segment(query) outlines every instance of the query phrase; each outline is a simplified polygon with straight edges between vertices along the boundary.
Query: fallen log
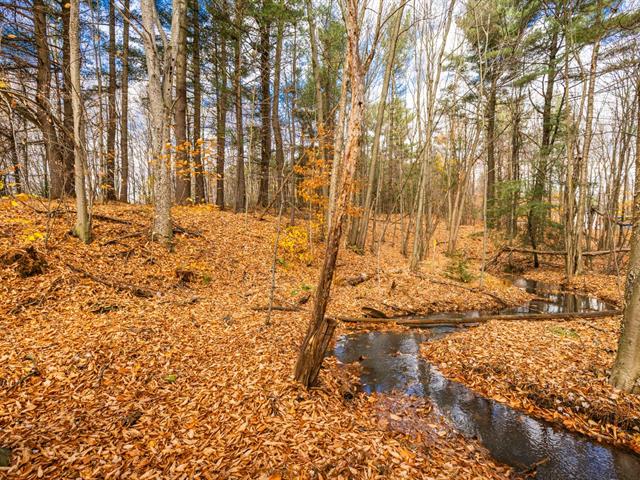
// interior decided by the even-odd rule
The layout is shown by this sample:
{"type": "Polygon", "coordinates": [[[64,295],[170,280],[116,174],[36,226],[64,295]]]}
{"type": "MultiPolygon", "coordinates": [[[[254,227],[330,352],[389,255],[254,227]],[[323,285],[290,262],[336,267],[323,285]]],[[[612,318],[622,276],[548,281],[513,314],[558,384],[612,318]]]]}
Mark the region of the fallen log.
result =
{"type": "Polygon", "coordinates": [[[448,326],[483,323],[493,320],[500,321],[541,321],[550,320],[565,321],[577,318],[601,318],[619,315],[623,312],[619,310],[607,310],[605,311],[571,312],[559,313],[534,313],[512,314],[489,314],[477,317],[467,317],[453,318],[444,315],[440,316],[426,317],[394,317],[386,318],[354,317],[335,317],[335,319],[346,323],[394,324],[413,327],[425,327],[448,326]]]}
{"type": "Polygon", "coordinates": [[[258,306],[252,307],[253,312],[254,311],[270,311],[268,310],[277,311],[286,311],[290,312],[299,311],[303,308],[296,306],[282,306],[274,305],[270,307],[271,306],[267,305],[265,306],[258,306]]]}
{"type": "MultiPolygon", "coordinates": [[[[509,252],[541,255],[554,256],[566,256],[566,251],[546,250],[541,250],[521,247],[503,246],[497,253],[488,263],[490,263],[496,259],[503,253],[509,252]]],[[[582,256],[599,256],[617,253],[625,253],[630,251],[630,248],[626,247],[614,250],[599,250],[582,252],[582,256]]]]}
{"type": "Polygon", "coordinates": [[[80,274],[94,281],[118,290],[127,291],[138,297],[146,298],[150,298],[154,297],[156,293],[146,288],[128,284],[114,280],[98,276],[72,264],[66,263],[66,267],[72,271],[80,274]]]}
{"type": "Polygon", "coordinates": [[[504,306],[508,306],[508,304],[505,300],[498,296],[488,291],[481,288],[475,287],[469,287],[455,283],[451,282],[444,281],[432,278],[416,273],[415,275],[422,279],[426,280],[432,283],[444,285],[469,291],[475,293],[488,296],[492,298],[504,306]]]}

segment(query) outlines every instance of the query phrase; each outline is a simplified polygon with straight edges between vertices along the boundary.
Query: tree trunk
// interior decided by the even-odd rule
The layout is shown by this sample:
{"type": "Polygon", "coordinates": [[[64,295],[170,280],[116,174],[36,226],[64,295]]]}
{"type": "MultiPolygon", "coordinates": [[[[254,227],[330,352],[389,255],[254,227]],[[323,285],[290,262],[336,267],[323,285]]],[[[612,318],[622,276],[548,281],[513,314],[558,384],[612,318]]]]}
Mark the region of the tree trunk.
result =
{"type": "MultiPolygon", "coordinates": [[[[640,393],[640,175],[636,175],[633,208],[633,230],[631,244],[631,250],[625,289],[625,302],[622,326],[618,346],[618,351],[612,368],[610,381],[613,386],[629,392],[640,393]]],[[[636,149],[635,166],[636,172],[640,172],[640,129],[636,134],[636,149]]],[[[638,125],[640,125],[640,77],[637,81],[637,107],[636,112],[638,125]]]]}
{"type": "Polygon", "coordinates": [[[48,41],[46,7],[43,0],[33,0],[33,7],[34,27],[37,61],[36,86],[36,98],[38,123],[43,135],[46,161],[49,172],[48,193],[51,198],[59,198],[63,195],[64,179],[64,172],[63,157],[59,147],[58,136],[53,122],[50,103],[51,63],[48,41]]]}
{"type": "Polygon", "coordinates": [[[186,17],[180,26],[178,36],[178,49],[176,58],[175,113],[175,180],[176,184],[175,191],[175,200],[177,204],[186,204],[190,198],[191,175],[191,171],[188,153],[189,149],[187,133],[187,35],[186,17]]]}
{"type": "MultiPolygon", "coordinates": [[[[280,79],[282,50],[283,42],[283,31],[284,25],[282,20],[278,20],[277,35],[274,65],[273,103],[272,110],[272,122],[275,145],[276,176],[277,180],[277,191],[281,192],[283,185],[284,156],[282,134],[279,113],[280,79]]],[[[278,195],[278,205],[280,205],[280,199],[284,198],[283,195],[278,195]]]]}
{"type": "Polygon", "coordinates": [[[351,105],[346,146],[342,160],[342,177],[331,230],[328,232],[324,262],[320,274],[315,294],[314,305],[311,320],[301,347],[295,369],[295,379],[303,384],[308,388],[315,384],[326,349],[330,342],[336,325],[334,320],[325,317],[340,243],[347,213],[347,206],[352,193],[355,170],[361,151],[362,128],[364,123],[364,81],[366,70],[360,57],[359,48],[360,27],[358,23],[359,11],[359,0],[348,0],[345,9],[345,20],[347,31],[348,63],[351,81],[351,105]]]}
{"type": "Polygon", "coordinates": [[[373,196],[376,173],[380,174],[378,165],[379,159],[380,139],[390,81],[395,63],[396,48],[402,23],[402,16],[405,3],[402,3],[401,8],[394,14],[395,18],[392,29],[387,55],[385,70],[380,98],[377,110],[373,141],[368,174],[368,179],[362,218],[359,223],[355,245],[360,251],[364,251],[368,230],[369,221],[372,211],[373,196]]]}
{"type": "Polygon", "coordinates": [[[326,150],[325,145],[325,121],[324,104],[322,90],[321,74],[319,61],[318,44],[315,20],[312,2],[312,0],[305,0],[309,27],[309,38],[311,50],[311,56],[312,72],[315,90],[316,110],[316,122],[319,151],[319,158],[321,161],[325,160],[325,154],[326,150]]]}
{"type": "Polygon", "coordinates": [[[72,96],[70,74],[72,66],[70,64],[70,36],[69,32],[70,14],[70,9],[64,5],[70,5],[61,0],[60,4],[62,24],[62,38],[63,42],[62,47],[63,99],[63,123],[64,131],[62,131],[59,140],[64,142],[61,146],[63,158],[63,183],[64,193],[71,196],[74,196],[74,140],[73,135],[74,125],[71,94],[72,96]]]}
{"type": "Polygon", "coordinates": [[[108,61],[109,67],[108,102],[107,148],[105,177],[102,182],[105,201],[112,201],[116,199],[115,182],[115,146],[117,122],[116,113],[116,63],[115,59],[116,55],[115,12],[115,0],[109,0],[109,38],[108,61]]]}
{"type": "Polygon", "coordinates": [[[583,246],[584,218],[587,211],[587,201],[589,197],[588,186],[588,164],[593,133],[593,123],[594,99],[598,57],[600,45],[599,37],[594,43],[592,52],[589,75],[587,97],[586,127],[585,128],[583,152],[580,162],[579,182],[580,192],[576,222],[575,255],[574,268],[576,274],[581,274],[583,267],[583,260],[582,256],[583,246]]]}
{"type": "Polygon", "coordinates": [[[234,76],[235,108],[236,124],[236,181],[235,204],[235,212],[238,213],[245,211],[246,201],[246,189],[244,167],[244,142],[243,119],[242,94],[242,76],[241,27],[243,23],[243,2],[240,0],[236,2],[236,24],[239,29],[235,32],[234,45],[235,67],[234,76]]]}
{"type": "MultiPolygon", "coordinates": [[[[543,226],[546,210],[542,204],[545,193],[548,161],[552,146],[551,142],[553,126],[552,110],[555,79],[557,74],[556,60],[558,49],[558,31],[555,27],[552,34],[547,67],[548,71],[546,89],[544,95],[544,103],[542,117],[542,133],[541,146],[539,152],[539,161],[535,173],[531,199],[527,217],[527,223],[528,233],[532,249],[536,250],[541,239],[543,226]]],[[[538,257],[534,253],[534,268],[540,267],[538,257]]]]}
{"type": "Polygon", "coordinates": [[[261,149],[260,172],[260,182],[258,196],[258,203],[265,208],[268,204],[269,188],[269,172],[271,157],[271,117],[270,78],[270,34],[271,26],[268,18],[258,18],[260,37],[259,49],[260,63],[260,79],[261,93],[260,104],[261,128],[261,149]]]}
{"type": "Polygon", "coordinates": [[[327,213],[327,231],[331,231],[332,221],[335,211],[335,207],[337,195],[337,189],[340,182],[341,172],[339,167],[342,154],[344,139],[344,128],[349,79],[347,62],[345,55],[345,61],[343,67],[343,71],[340,100],[339,99],[338,120],[334,135],[334,142],[332,167],[330,181],[329,195],[327,213]]]}
{"type": "Polygon", "coordinates": [[[120,182],[120,190],[119,201],[127,203],[129,192],[128,188],[129,178],[128,125],[128,94],[129,72],[129,38],[130,0],[124,0],[123,42],[122,57],[121,86],[121,110],[120,127],[121,131],[120,138],[120,155],[121,159],[120,182]]]}
{"type": "MultiPolygon", "coordinates": [[[[221,31],[219,34],[219,49],[218,66],[217,70],[218,74],[218,83],[217,88],[218,92],[217,113],[216,141],[217,151],[216,171],[217,175],[216,186],[216,204],[220,209],[224,209],[225,205],[224,192],[224,185],[226,145],[226,126],[227,104],[227,54],[225,33],[221,31]]],[[[223,12],[226,12],[226,2],[223,2],[223,12]]]]}
{"type": "Polygon", "coordinates": [[[171,216],[171,181],[170,171],[171,149],[166,147],[169,140],[169,127],[171,122],[173,106],[172,91],[179,32],[185,13],[185,0],[173,0],[173,8],[171,24],[171,36],[169,40],[162,30],[158,31],[159,20],[154,0],[142,0],[141,4],[143,31],[142,37],[144,45],[148,77],[147,88],[149,103],[151,146],[150,159],[154,166],[154,209],[153,236],[170,249],[172,248],[172,240],[173,230],[171,216]],[[162,43],[162,60],[159,56],[159,50],[156,44],[156,31],[160,36],[162,43]]]}
{"type": "Polygon", "coordinates": [[[70,61],[70,80],[72,99],[73,129],[74,135],[74,184],[76,195],[76,217],[75,234],[85,243],[90,242],[90,225],[85,188],[85,167],[86,163],[85,148],[85,137],[83,121],[83,110],[81,96],[80,65],[79,22],[79,6],[80,0],[71,0],[70,6],[69,37],[70,61]]]}
{"type": "Polygon", "coordinates": [[[486,111],[487,173],[486,195],[487,221],[487,227],[492,228],[496,226],[496,185],[496,172],[495,149],[496,132],[495,131],[496,115],[497,93],[497,76],[494,74],[491,82],[487,104],[486,111]]]}
{"type": "Polygon", "coordinates": [[[205,202],[204,172],[202,152],[204,145],[202,136],[201,115],[202,100],[201,79],[200,54],[200,5],[199,0],[193,0],[193,41],[192,45],[193,55],[192,60],[194,91],[193,124],[193,143],[195,151],[193,155],[193,164],[195,180],[194,185],[195,190],[193,195],[195,203],[201,203],[205,202]]]}

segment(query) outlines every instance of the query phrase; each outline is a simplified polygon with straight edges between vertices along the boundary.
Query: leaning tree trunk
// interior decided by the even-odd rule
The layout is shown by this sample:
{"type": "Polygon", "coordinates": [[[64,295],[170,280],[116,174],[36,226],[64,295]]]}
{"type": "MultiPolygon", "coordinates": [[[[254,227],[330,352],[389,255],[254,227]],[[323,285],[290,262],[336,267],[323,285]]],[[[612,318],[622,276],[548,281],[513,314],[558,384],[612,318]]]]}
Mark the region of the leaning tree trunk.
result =
{"type": "Polygon", "coordinates": [[[74,142],[74,184],[76,196],[76,218],[75,233],[85,243],[90,242],[90,224],[85,187],[85,166],[86,162],[85,153],[85,136],[82,117],[83,113],[81,98],[80,64],[79,29],[79,0],[71,0],[70,6],[69,37],[70,61],[70,76],[72,103],[74,142]]]}
{"type": "MultiPolygon", "coordinates": [[[[640,393],[640,175],[636,174],[635,181],[633,221],[633,230],[630,257],[625,292],[625,304],[622,328],[618,345],[618,350],[611,374],[610,381],[613,386],[630,392],[640,393]]],[[[636,155],[635,162],[636,172],[640,172],[640,129],[636,137],[636,155]]],[[[636,111],[638,123],[640,126],[640,79],[637,80],[637,97],[638,106],[636,111]]]]}
{"type": "Polygon", "coordinates": [[[347,213],[347,209],[352,190],[354,176],[357,162],[361,152],[362,125],[364,124],[364,86],[365,68],[358,52],[360,31],[358,20],[359,9],[358,0],[348,0],[345,12],[345,19],[347,30],[347,51],[349,70],[351,81],[351,109],[349,113],[349,120],[347,140],[342,161],[342,177],[332,225],[327,237],[325,256],[316,291],[312,317],[302,344],[295,368],[295,379],[309,388],[316,382],[325,352],[335,329],[335,320],[325,317],[340,243],[347,213]]]}

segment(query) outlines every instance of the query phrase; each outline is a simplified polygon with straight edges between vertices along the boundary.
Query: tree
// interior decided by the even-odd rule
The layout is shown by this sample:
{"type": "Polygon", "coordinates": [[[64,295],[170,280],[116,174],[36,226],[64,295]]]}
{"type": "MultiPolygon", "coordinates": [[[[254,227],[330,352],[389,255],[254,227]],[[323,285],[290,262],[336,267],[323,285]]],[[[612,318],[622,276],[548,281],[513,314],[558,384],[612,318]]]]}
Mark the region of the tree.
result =
{"type": "Polygon", "coordinates": [[[261,147],[260,168],[260,179],[258,197],[258,203],[265,208],[268,204],[269,188],[269,171],[271,159],[271,108],[270,75],[271,20],[267,7],[268,0],[263,0],[261,12],[257,12],[256,19],[259,29],[259,36],[258,51],[260,59],[259,65],[260,75],[260,115],[261,119],[260,142],[261,147]]]}
{"type": "Polygon", "coordinates": [[[32,8],[33,12],[37,62],[36,87],[37,120],[43,135],[46,161],[49,173],[48,192],[51,198],[61,198],[64,188],[64,176],[63,157],[60,148],[59,138],[52,115],[53,110],[50,103],[51,83],[51,62],[49,46],[47,42],[48,36],[46,8],[43,0],[34,0],[32,8]]]}
{"type": "MultiPolygon", "coordinates": [[[[367,3],[360,0],[344,0],[342,7],[347,33],[347,48],[345,64],[349,73],[351,89],[351,99],[345,148],[340,167],[342,171],[336,204],[330,230],[327,235],[325,255],[315,293],[313,309],[309,325],[299,353],[294,372],[295,379],[309,388],[316,382],[326,349],[333,335],[336,324],[334,319],[325,318],[325,314],[329,299],[338,252],[347,215],[347,208],[353,189],[353,182],[357,163],[361,154],[362,130],[364,122],[364,103],[365,77],[375,50],[375,42],[365,60],[361,57],[360,46],[361,25],[360,18],[367,3]]],[[[377,24],[379,29],[381,12],[379,10],[377,24]]],[[[378,39],[378,29],[373,37],[378,39]]]]}
{"type": "MultiPolygon", "coordinates": [[[[108,99],[107,145],[106,160],[106,167],[105,176],[102,180],[105,201],[116,200],[115,179],[115,156],[116,158],[115,145],[117,124],[116,101],[117,76],[116,67],[116,45],[115,22],[115,0],[109,0],[109,45],[108,52],[109,80],[107,93],[108,99]]],[[[121,132],[123,136],[127,132],[121,132]]]]}
{"type": "Polygon", "coordinates": [[[246,201],[246,192],[244,168],[244,143],[242,95],[242,64],[241,37],[243,29],[244,13],[244,5],[243,0],[237,0],[235,7],[234,55],[234,81],[236,129],[236,181],[235,204],[235,212],[239,213],[245,211],[246,201]]]}
{"type": "Polygon", "coordinates": [[[178,50],[176,54],[175,117],[175,140],[176,144],[175,167],[176,177],[175,200],[177,204],[184,204],[190,199],[191,175],[191,171],[189,159],[189,146],[187,143],[187,34],[186,15],[185,15],[179,28],[177,44],[178,50]]]}
{"type": "Polygon", "coordinates": [[[369,167],[368,180],[365,197],[364,208],[354,244],[360,251],[364,251],[367,236],[373,201],[374,183],[379,167],[379,160],[380,140],[392,71],[395,63],[396,48],[400,34],[400,28],[402,24],[402,16],[405,4],[403,2],[394,16],[394,21],[392,25],[388,49],[385,69],[383,83],[376,115],[374,136],[369,167]]]}
{"type": "Polygon", "coordinates": [[[120,145],[121,168],[120,171],[120,191],[119,200],[122,202],[128,202],[129,164],[128,122],[128,115],[129,111],[128,104],[129,100],[128,96],[129,76],[129,44],[130,0],[124,0],[123,11],[124,16],[123,29],[122,63],[121,78],[121,90],[120,145]]]}
{"type": "Polygon", "coordinates": [[[169,248],[171,248],[173,231],[171,216],[171,195],[170,172],[171,146],[169,142],[169,130],[173,108],[172,88],[178,50],[179,32],[186,11],[185,0],[173,0],[170,37],[168,37],[162,28],[158,28],[160,23],[154,0],[141,0],[142,22],[144,29],[141,33],[144,44],[148,78],[147,89],[149,104],[151,143],[151,160],[154,166],[154,213],[153,236],[169,248]],[[162,51],[156,43],[156,33],[160,37],[162,44],[162,51]]]}
{"type": "Polygon", "coordinates": [[[79,0],[71,0],[70,7],[69,37],[70,59],[71,72],[70,77],[72,97],[74,142],[74,184],[76,196],[76,223],[74,233],[85,243],[90,242],[90,223],[85,186],[85,166],[86,162],[85,149],[85,138],[83,120],[83,110],[81,97],[80,64],[79,17],[79,0]]]}
{"type": "MultiPolygon", "coordinates": [[[[625,302],[623,318],[617,353],[611,373],[610,381],[613,386],[630,392],[640,393],[640,175],[636,175],[634,190],[633,213],[633,230],[631,242],[631,249],[625,288],[624,302],[625,302]]],[[[636,172],[640,172],[640,76],[638,76],[636,94],[637,109],[636,107],[637,121],[635,165],[636,172]]]]}
{"type": "MultiPolygon", "coordinates": [[[[216,82],[217,102],[216,113],[217,117],[216,136],[216,148],[217,152],[216,159],[216,204],[220,209],[224,209],[225,205],[224,193],[225,187],[224,179],[225,175],[226,145],[226,125],[228,89],[227,82],[227,30],[222,20],[218,34],[216,68],[216,82]]],[[[221,20],[227,16],[227,5],[225,0],[223,0],[220,15],[221,20]]]]}
{"type": "Polygon", "coordinates": [[[202,153],[204,140],[202,136],[201,116],[202,100],[200,42],[200,5],[199,0],[192,0],[192,7],[193,38],[192,49],[192,65],[194,90],[193,107],[193,143],[195,150],[193,157],[193,167],[195,180],[194,185],[194,192],[193,199],[195,203],[201,203],[205,201],[204,177],[204,168],[202,158],[202,153]]]}

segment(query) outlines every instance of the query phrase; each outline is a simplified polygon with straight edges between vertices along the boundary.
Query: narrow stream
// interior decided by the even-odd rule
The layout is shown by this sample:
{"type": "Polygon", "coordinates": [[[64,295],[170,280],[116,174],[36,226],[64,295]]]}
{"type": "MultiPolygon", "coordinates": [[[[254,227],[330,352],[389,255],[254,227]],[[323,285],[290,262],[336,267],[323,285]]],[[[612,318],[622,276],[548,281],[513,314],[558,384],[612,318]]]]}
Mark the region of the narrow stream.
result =
{"type": "MultiPolygon", "coordinates": [[[[418,330],[411,332],[391,332],[377,331],[341,336],[337,342],[333,354],[343,363],[360,362],[362,367],[361,382],[365,393],[379,392],[383,393],[400,392],[408,395],[428,398],[437,410],[464,436],[478,439],[497,461],[510,465],[518,472],[537,464],[535,479],[574,479],[587,480],[640,479],[640,457],[625,450],[600,443],[544,421],[538,420],[498,402],[479,396],[461,384],[446,378],[419,355],[420,343],[440,338],[457,329],[440,327],[432,329],[426,334],[418,330]]],[[[520,307],[503,310],[499,313],[560,312],[578,312],[612,310],[611,306],[597,299],[569,293],[555,293],[551,286],[516,278],[514,284],[534,294],[537,298],[520,307]]],[[[437,318],[449,316],[479,317],[489,312],[470,312],[438,313],[426,318],[437,318]]]]}

